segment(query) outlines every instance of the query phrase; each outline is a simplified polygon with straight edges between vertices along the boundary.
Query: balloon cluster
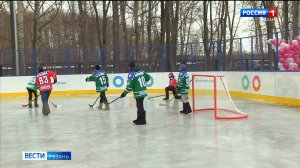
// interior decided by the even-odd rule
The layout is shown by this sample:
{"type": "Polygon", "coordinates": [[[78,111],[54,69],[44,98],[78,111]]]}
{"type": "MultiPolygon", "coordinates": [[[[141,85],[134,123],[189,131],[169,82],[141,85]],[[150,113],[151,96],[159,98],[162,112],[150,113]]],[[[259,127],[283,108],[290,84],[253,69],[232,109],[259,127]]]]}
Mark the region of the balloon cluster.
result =
{"type": "Polygon", "coordinates": [[[298,66],[300,62],[299,54],[300,50],[300,34],[299,36],[295,36],[294,40],[291,41],[290,44],[287,44],[285,39],[281,39],[276,45],[276,40],[274,39],[270,39],[269,38],[268,43],[272,45],[272,49],[274,49],[275,50],[278,45],[279,57],[279,61],[278,66],[279,70],[295,71],[299,71],[299,66],[298,66]]]}

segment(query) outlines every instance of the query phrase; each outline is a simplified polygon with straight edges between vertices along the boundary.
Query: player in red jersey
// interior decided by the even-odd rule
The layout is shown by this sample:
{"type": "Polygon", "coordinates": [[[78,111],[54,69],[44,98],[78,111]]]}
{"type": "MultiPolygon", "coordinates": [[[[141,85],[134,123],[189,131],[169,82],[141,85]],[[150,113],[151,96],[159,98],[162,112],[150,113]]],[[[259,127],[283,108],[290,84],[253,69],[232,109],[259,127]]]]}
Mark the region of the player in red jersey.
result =
{"type": "Polygon", "coordinates": [[[48,115],[50,112],[49,103],[48,105],[48,100],[52,90],[52,83],[51,78],[53,78],[53,83],[54,85],[57,81],[56,73],[53,71],[45,71],[44,72],[43,67],[39,67],[39,72],[36,77],[36,83],[39,88],[41,97],[42,99],[43,106],[43,110],[42,110],[44,115],[48,115]]]}
{"type": "Polygon", "coordinates": [[[172,72],[171,71],[168,75],[169,79],[169,87],[168,85],[165,89],[166,97],[162,100],[169,100],[169,91],[172,91],[173,95],[175,98],[176,99],[181,99],[181,96],[178,96],[177,93],[178,92],[177,89],[177,81],[172,72]]]}

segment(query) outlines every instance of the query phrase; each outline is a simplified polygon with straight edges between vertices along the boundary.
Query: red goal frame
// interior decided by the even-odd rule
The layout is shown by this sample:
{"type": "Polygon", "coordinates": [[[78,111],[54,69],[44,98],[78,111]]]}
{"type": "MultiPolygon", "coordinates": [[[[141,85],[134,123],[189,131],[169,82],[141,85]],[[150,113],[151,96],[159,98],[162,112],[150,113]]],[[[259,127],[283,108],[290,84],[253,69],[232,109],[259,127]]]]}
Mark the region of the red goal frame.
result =
{"type": "MultiPolygon", "coordinates": [[[[229,109],[222,108],[218,108],[217,105],[217,82],[216,82],[218,77],[224,77],[224,75],[207,75],[193,74],[192,77],[192,108],[193,112],[208,110],[212,110],[214,111],[214,115],[215,119],[237,119],[248,118],[248,116],[247,114],[240,111],[239,110],[237,111],[229,109]],[[213,108],[202,108],[196,109],[195,106],[195,88],[194,79],[196,76],[209,77],[213,78],[213,85],[214,89],[213,94],[214,99],[212,100],[214,101],[213,108]],[[237,114],[239,114],[236,116],[230,116],[232,117],[226,116],[218,116],[217,114],[217,110],[222,110],[230,112],[237,114]]],[[[228,93],[230,92],[227,89],[228,93]]],[[[221,80],[223,83],[222,79],[221,80]]],[[[233,104],[232,100],[231,101],[233,104]]]]}

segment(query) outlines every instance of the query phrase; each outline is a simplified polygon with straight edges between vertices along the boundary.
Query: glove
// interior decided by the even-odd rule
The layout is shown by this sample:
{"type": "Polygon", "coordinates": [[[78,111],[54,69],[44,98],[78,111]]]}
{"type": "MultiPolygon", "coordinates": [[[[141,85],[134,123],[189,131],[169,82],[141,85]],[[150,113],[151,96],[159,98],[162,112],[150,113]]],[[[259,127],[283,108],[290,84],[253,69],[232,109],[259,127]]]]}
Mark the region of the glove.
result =
{"type": "Polygon", "coordinates": [[[57,82],[55,79],[54,82],[52,84],[58,83],[57,82]]]}
{"type": "Polygon", "coordinates": [[[88,77],[84,80],[87,82],[88,82],[88,77]]]}
{"type": "Polygon", "coordinates": [[[126,94],[127,93],[123,92],[120,97],[122,98],[126,96],[126,94]]]}
{"type": "Polygon", "coordinates": [[[109,84],[107,82],[107,87],[109,87],[109,84]]]}

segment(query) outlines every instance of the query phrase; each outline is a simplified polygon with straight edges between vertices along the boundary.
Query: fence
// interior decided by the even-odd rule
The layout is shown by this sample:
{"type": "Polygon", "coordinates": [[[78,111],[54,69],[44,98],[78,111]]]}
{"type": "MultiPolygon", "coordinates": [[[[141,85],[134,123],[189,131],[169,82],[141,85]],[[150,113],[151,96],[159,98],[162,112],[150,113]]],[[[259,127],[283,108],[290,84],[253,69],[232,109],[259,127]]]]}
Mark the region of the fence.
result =
{"type": "MultiPolygon", "coordinates": [[[[212,41],[211,43],[193,43],[173,45],[147,46],[114,47],[112,48],[91,48],[87,49],[77,48],[55,49],[22,49],[17,51],[7,50],[0,50],[0,76],[11,76],[16,75],[16,70],[15,55],[18,51],[19,59],[19,67],[21,75],[31,75],[35,74],[38,65],[43,65],[45,68],[54,70],[59,74],[74,74],[91,73],[92,68],[95,64],[99,64],[105,69],[107,73],[121,72],[128,72],[128,61],[135,60],[137,65],[142,69],[149,72],[155,72],[178,71],[179,63],[186,63],[188,71],[249,71],[253,70],[262,71],[277,71],[278,59],[278,47],[272,51],[272,58],[268,54],[268,47],[270,47],[266,33],[261,39],[257,36],[251,36],[251,37],[212,41]],[[205,51],[205,45],[207,45],[208,50],[205,51]]],[[[283,31],[274,33],[275,39],[282,39],[283,31]]]]}

